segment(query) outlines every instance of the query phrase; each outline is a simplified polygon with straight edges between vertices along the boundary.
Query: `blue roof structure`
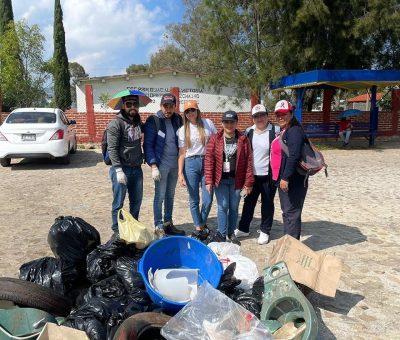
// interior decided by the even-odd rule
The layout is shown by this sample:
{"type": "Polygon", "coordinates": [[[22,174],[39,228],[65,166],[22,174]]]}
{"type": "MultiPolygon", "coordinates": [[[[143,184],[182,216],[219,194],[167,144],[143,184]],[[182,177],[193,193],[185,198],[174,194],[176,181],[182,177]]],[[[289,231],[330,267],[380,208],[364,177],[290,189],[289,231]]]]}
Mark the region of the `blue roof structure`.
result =
{"type": "Polygon", "coordinates": [[[301,122],[302,118],[302,100],[306,89],[321,89],[336,88],[349,90],[370,88],[371,92],[370,127],[369,145],[374,145],[374,141],[377,135],[378,123],[378,108],[376,105],[376,91],[378,86],[381,87],[400,85],[400,70],[314,70],[307,72],[294,74],[283,77],[278,81],[270,86],[273,92],[291,89],[295,89],[297,98],[295,114],[297,119],[301,122]]]}
{"type": "Polygon", "coordinates": [[[385,87],[400,84],[400,70],[316,70],[312,71],[290,75],[283,77],[277,82],[271,86],[272,91],[279,91],[287,89],[304,88],[328,88],[355,89],[369,88],[373,86],[385,87]]]}

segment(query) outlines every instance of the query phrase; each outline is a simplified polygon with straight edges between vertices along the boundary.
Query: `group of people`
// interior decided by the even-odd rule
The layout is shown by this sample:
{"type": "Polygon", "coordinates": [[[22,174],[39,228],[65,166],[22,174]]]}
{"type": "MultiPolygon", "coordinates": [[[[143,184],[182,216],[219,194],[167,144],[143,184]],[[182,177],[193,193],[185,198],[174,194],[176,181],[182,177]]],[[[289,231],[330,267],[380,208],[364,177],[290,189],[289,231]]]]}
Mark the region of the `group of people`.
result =
{"type": "Polygon", "coordinates": [[[182,116],[176,112],[176,98],[172,93],[165,93],[161,99],[160,110],[155,114],[148,117],[145,123],[141,121],[139,111],[140,101],[139,96],[127,96],[122,98],[122,107],[116,118],[110,122],[107,128],[107,141],[109,154],[112,165],[109,172],[112,183],[113,198],[112,207],[112,231],[118,232],[118,210],[122,208],[127,192],[129,197],[129,211],[138,220],[143,196],[143,178],[142,165],[144,161],[150,166],[154,187],[153,211],[155,227],[164,230],[167,235],[185,235],[185,231],[176,228],[173,223],[173,210],[176,185],[186,187],[189,195],[189,205],[194,228],[191,236],[203,240],[211,233],[207,221],[215,193],[217,204],[217,218],[218,238],[240,245],[239,238],[248,236],[250,226],[258,199],[261,194],[261,220],[258,241],[260,245],[268,243],[274,215],[274,197],[278,190],[283,217],[283,232],[299,239],[301,231],[301,214],[308,186],[308,179],[296,170],[304,141],[304,131],[294,115],[294,108],[288,100],[280,100],[274,109],[278,125],[270,123],[265,105],[257,104],[252,109],[253,125],[243,133],[237,129],[239,115],[234,111],[226,111],[222,116],[222,128],[218,130],[210,119],[203,118],[197,102],[193,100],[185,101],[182,116]],[[244,198],[243,210],[238,224],[240,198],[244,198]],[[287,146],[288,153],[282,151],[283,142],[287,146]]]}

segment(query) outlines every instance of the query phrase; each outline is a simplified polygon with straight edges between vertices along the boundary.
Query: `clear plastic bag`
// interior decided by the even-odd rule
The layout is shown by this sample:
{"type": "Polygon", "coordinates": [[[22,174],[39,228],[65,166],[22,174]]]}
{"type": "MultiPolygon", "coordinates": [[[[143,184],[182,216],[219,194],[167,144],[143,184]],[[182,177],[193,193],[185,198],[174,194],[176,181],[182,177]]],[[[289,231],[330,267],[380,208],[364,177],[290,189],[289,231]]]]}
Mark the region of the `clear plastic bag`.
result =
{"type": "Polygon", "coordinates": [[[240,253],[240,246],[229,242],[212,242],[208,244],[208,246],[219,258],[223,258],[229,255],[239,255],[240,253]]]}
{"type": "Polygon", "coordinates": [[[225,269],[229,264],[235,262],[236,264],[236,268],[234,274],[237,280],[238,279],[242,281],[237,287],[245,290],[249,290],[252,289],[254,283],[259,276],[258,270],[256,264],[249,258],[242,255],[233,254],[220,259],[225,269]]]}
{"type": "Polygon", "coordinates": [[[206,281],[200,287],[197,295],[194,300],[190,302],[177,314],[168,321],[161,331],[161,335],[168,340],[239,340],[259,340],[272,339],[271,334],[254,315],[219,291],[215,289],[206,281]]]}
{"type": "Polygon", "coordinates": [[[148,226],[138,221],[127,211],[121,208],[118,213],[118,221],[119,237],[127,243],[135,243],[135,245],[138,249],[142,249],[148,246],[152,242],[158,238],[155,232],[155,228],[151,226],[148,226]]]}

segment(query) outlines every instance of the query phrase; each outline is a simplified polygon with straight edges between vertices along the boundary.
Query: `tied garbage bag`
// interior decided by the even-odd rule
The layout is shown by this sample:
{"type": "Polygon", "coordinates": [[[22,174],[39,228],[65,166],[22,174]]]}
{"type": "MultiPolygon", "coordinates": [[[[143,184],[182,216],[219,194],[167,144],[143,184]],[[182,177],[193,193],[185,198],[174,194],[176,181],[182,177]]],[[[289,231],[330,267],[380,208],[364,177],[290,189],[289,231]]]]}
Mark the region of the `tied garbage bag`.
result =
{"type": "Polygon", "coordinates": [[[94,227],[79,217],[65,216],[60,216],[56,218],[55,222],[51,227],[48,236],[48,242],[53,253],[58,258],[75,263],[85,263],[87,254],[88,254],[100,244],[100,234],[94,227]]]}
{"type": "Polygon", "coordinates": [[[87,277],[90,282],[95,283],[116,273],[115,266],[115,261],[119,258],[123,256],[127,256],[136,258],[136,256],[141,256],[141,252],[137,251],[134,244],[128,245],[124,242],[120,240],[116,237],[112,237],[106,244],[99,246],[90,253],[88,255],[86,261],[87,277]]]}
{"type": "Polygon", "coordinates": [[[127,292],[124,285],[118,275],[113,275],[96,283],[89,287],[88,291],[86,293],[83,298],[85,302],[87,302],[94,297],[118,298],[126,294],[127,292]]]}
{"type": "Polygon", "coordinates": [[[140,249],[146,248],[150,243],[157,239],[157,236],[154,227],[146,225],[138,221],[127,211],[121,208],[118,213],[118,227],[119,231],[120,239],[125,241],[127,243],[135,243],[136,247],[140,249]]]}
{"type": "Polygon", "coordinates": [[[219,291],[215,289],[206,281],[200,286],[197,296],[167,322],[161,331],[161,335],[168,340],[190,340],[197,339],[220,340],[236,340],[240,339],[253,340],[259,340],[272,339],[271,334],[255,316],[251,313],[219,291]]]}
{"type": "Polygon", "coordinates": [[[141,275],[137,270],[137,263],[138,261],[133,258],[129,257],[120,257],[115,261],[114,267],[118,275],[122,281],[127,291],[132,291],[138,288],[145,289],[144,281],[141,275]]]}
{"type": "Polygon", "coordinates": [[[79,274],[74,264],[63,260],[50,257],[45,257],[43,258],[31,261],[22,265],[19,270],[19,278],[28,281],[36,283],[43,286],[54,290],[63,295],[71,291],[77,285],[79,278],[79,274]]]}

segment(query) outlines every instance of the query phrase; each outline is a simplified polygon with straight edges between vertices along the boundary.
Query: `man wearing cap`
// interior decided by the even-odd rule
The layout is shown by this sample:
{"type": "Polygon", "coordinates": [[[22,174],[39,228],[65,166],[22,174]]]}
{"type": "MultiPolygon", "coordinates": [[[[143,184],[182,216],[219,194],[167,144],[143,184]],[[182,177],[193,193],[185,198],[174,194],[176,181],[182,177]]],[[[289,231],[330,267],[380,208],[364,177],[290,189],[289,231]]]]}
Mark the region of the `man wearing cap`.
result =
{"type": "Polygon", "coordinates": [[[276,187],[273,182],[271,177],[270,162],[270,145],[279,133],[279,127],[269,123],[267,110],[263,104],[256,104],[252,110],[253,126],[246,130],[246,135],[248,136],[253,152],[253,167],[255,183],[250,194],[245,197],[241,218],[238,227],[234,232],[237,238],[249,236],[249,227],[254,215],[254,211],[258,198],[261,193],[261,215],[260,234],[258,240],[258,244],[262,245],[268,243],[273,221],[274,211],[274,199],[276,191],[276,187]]]}
{"type": "Polygon", "coordinates": [[[122,107],[116,118],[109,123],[107,127],[107,148],[112,166],[109,171],[110,176],[112,183],[113,198],[112,207],[112,230],[118,233],[118,220],[117,216],[118,212],[123,206],[127,190],[129,197],[129,208],[130,212],[134,218],[138,219],[143,195],[143,174],[141,166],[143,162],[143,155],[141,146],[142,124],[139,113],[139,100],[138,96],[126,96],[122,98],[122,107]]]}
{"type": "Polygon", "coordinates": [[[174,95],[170,93],[165,93],[161,99],[160,110],[154,115],[149,116],[145,124],[144,131],[145,133],[143,145],[146,163],[152,168],[152,177],[155,183],[155,191],[153,203],[154,223],[157,228],[164,229],[165,233],[171,235],[184,235],[185,232],[174,227],[172,218],[175,190],[178,178],[178,138],[176,132],[182,125],[182,118],[179,114],[175,112],[176,106],[176,99],[174,95]],[[164,202],[164,219],[162,213],[162,208],[164,202]]]}

